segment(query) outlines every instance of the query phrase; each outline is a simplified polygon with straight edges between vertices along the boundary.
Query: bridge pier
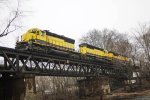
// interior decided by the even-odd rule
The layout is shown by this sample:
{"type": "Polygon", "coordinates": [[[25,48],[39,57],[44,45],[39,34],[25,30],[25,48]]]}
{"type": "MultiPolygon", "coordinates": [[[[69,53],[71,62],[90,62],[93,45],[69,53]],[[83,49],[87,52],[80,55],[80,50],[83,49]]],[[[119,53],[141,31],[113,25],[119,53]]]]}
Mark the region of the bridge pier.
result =
{"type": "Polygon", "coordinates": [[[25,85],[24,78],[22,77],[16,77],[9,74],[2,74],[2,77],[0,79],[0,100],[24,100],[25,92],[25,85]]]}
{"type": "Polygon", "coordinates": [[[109,94],[110,92],[110,88],[108,78],[104,77],[96,77],[92,78],[88,77],[89,78],[83,79],[78,81],[79,92],[79,96],[80,98],[84,98],[86,99],[92,97],[92,98],[97,97],[101,99],[99,100],[103,100],[103,95],[105,94],[109,94]]]}

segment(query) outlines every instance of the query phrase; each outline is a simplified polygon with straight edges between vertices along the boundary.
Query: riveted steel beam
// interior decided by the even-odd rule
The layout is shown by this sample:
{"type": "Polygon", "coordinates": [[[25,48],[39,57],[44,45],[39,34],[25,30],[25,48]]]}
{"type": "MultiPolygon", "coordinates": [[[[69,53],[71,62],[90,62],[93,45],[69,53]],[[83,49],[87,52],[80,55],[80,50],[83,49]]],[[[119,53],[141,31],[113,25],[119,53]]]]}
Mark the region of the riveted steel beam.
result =
{"type": "Polygon", "coordinates": [[[125,78],[127,77],[126,75],[128,71],[125,67],[123,67],[125,65],[120,65],[121,67],[115,66],[115,64],[111,64],[110,62],[106,61],[107,62],[101,61],[96,61],[84,59],[80,59],[64,57],[62,56],[52,55],[44,53],[24,51],[12,49],[10,48],[0,47],[0,58],[1,56],[4,60],[4,65],[3,63],[1,67],[0,65],[0,73],[14,73],[31,74],[40,75],[59,76],[72,76],[77,77],[96,76],[104,76],[125,78]]]}

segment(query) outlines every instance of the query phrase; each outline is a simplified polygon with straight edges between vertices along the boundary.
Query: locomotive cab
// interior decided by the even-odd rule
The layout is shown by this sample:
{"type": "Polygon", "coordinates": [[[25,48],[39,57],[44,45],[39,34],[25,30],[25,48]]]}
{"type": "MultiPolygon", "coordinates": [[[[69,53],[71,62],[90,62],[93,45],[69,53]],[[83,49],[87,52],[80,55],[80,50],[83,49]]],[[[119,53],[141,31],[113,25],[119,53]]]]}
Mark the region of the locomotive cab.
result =
{"type": "MultiPolygon", "coordinates": [[[[32,47],[32,44],[40,44],[44,42],[43,41],[46,41],[46,32],[41,30],[37,28],[33,28],[29,30],[21,36],[21,41],[19,42],[17,42],[16,47],[16,49],[26,49],[24,50],[29,49],[32,47]]],[[[47,44],[45,42],[44,43],[47,44]]]]}
{"type": "Polygon", "coordinates": [[[38,42],[42,41],[46,41],[46,33],[45,32],[40,30],[41,29],[34,28],[29,30],[22,36],[22,41],[25,42],[33,41],[36,42],[37,41],[38,42]]]}

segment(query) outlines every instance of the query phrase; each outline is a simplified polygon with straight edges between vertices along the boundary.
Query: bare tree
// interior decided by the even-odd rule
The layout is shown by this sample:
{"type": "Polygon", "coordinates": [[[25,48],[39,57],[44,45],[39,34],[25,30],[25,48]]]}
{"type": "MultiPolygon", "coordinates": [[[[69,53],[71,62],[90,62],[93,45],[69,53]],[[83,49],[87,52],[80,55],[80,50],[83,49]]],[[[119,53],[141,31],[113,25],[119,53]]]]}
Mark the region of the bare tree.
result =
{"type": "Polygon", "coordinates": [[[150,61],[150,25],[149,24],[145,24],[143,25],[139,24],[139,27],[136,29],[135,30],[134,35],[135,39],[137,42],[139,46],[139,48],[143,53],[144,51],[147,60],[150,61]]]}
{"type": "Polygon", "coordinates": [[[86,35],[81,38],[80,41],[82,43],[87,43],[95,46],[102,47],[102,44],[99,44],[100,40],[101,42],[102,35],[98,33],[101,33],[101,31],[94,29],[90,31],[86,34],[86,35]]]}
{"type": "MultiPolygon", "coordinates": [[[[0,3],[2,5],[6,6],[6,8],[10,8],[6,10],[10,10],[11,9],[11,11],[9,11],[9,13],[7,17],[8,17],[6,21],[5,18],[1,20],[5,21],[3,22],[0,30],[0,37],[2,37],[8,35],[8,34],[13,32],[19,29],[20,28],[21,28],[20,22],[19,24],[18,22],[21,17],[23,17],[23,12],[20,8],[20,2],[23,2],[20,0],[16,0],[17,5],[16,6],[14,10],[12,10],[11,7],[9,7],[8,3],[12,3],[16,1],[14,0],[1,0],[0,3]]],[[[1,9],[3,9],[2,7],[1,9]]]]}
{"type": "Polygon", "coordinates": [[[76,85],[77,85],[77,78],[72,77],[68,78],[70,77],[57,77],[51,76],[53,77],[45,76],[39,76],[38,78],[37,76],[35,80],[36,84],[36,93],[34,97],[30,91],[27,92],[28,95],[26,97],[27,100],[32,100],[30,99],[37,100],[76,100],[77,98],[77,93],[78,89],[76,85]]]}
{"type": "Polygon", "coordinates": [[[131,53],[131,45],[126,35],[124,34],[119,33],[117,30],[114,30],[104,29],[101,31],[95,29],[91,31],[90,31],[84,36],[80,39],[80,42],[83,43],[87,43],[101,48],[105,49],[109,51],[113,51],[118,52],[118,53],[123,55],[131,53]]]}
{"type": "Polygon", "coordinates": [[[138,47],[138,51],[136,59],[138,59],[138,65],[139,67],[140,65],[141,73],[147,76],[150,76],[150,67],[149,69],[150,65],[149,67],[150,63],[150,25],[148,24],[139,24],[138,28],[136,28],[134,32],[133,32],[135,40],[136,40],[136,44],[138,47]]]}
{"type": "Polygon", "coordinates": [[[129,40],[128,36],[125,34],[118,34],[113,42],[114,42],[114,49],[113,50],[118,52],[119,54],[130,57],[131,55],[132,49],[132,45],[129,40]]]}

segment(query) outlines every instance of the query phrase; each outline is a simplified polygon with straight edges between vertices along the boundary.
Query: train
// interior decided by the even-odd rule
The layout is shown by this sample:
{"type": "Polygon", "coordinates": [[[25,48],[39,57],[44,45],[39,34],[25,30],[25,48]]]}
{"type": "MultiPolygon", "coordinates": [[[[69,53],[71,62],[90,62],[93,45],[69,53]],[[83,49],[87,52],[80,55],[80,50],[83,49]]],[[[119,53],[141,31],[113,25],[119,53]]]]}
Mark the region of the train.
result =
{"type": "Polygon", "coordinates": [[[101,57],[106,58],[108,58],[112,60],[112,59],[116,59],[122,61],[129,61],[129,58],[118,54],[114,52],[105,50],[104,49],[93,46],[86,43],[83,43],[79,45],[80,49],[80,53],[83,54],[87,55],[91,55],[99,58],[99,57],[103,58],[101,57]]]}
{"type": "Polygon", "coordinates": [[[66,56],[78,54],[78,56],[80,55],[79,59],[80,58],[89,58],[89,55],[92,58],[106,58],[110,60],[116,59],[117,60],[128,62],[129,60],[129,58],[113,52],[105,50],[101,48],[96,47],[86,43],[82,43],[79,45],[79,49],[80,49],[78,53],[75,51],[75,40],[64,36],[63,35],[59,35],[55,33],[53,33],[48,30],[42,30],[38,28],[31,28],[25,33],[21,36],[21,41],[17,41],[16,45],[16,49],[23,50],[38,51],[42,51],[42,52],[54,54],[66,56]]]}

